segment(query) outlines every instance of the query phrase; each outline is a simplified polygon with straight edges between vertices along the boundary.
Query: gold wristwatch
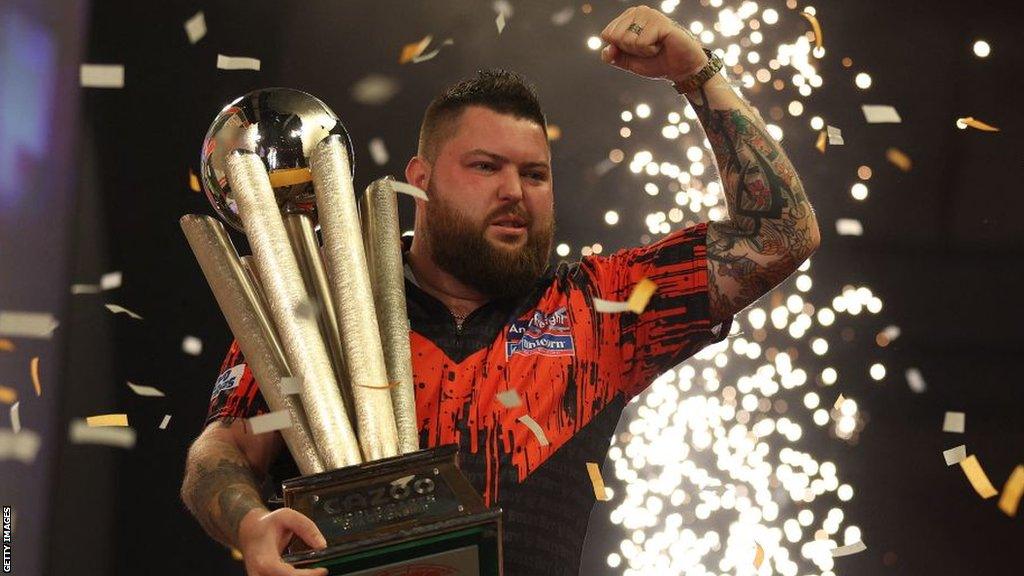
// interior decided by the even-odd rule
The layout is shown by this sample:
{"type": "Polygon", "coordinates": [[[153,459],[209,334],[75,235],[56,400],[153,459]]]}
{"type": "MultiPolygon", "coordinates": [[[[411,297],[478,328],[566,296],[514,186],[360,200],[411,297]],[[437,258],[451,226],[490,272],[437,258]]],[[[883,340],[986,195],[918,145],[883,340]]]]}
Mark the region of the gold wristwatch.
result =
{"type": "Polygon", "coordinates": [[[723,60],[719,56],[704,47],[703,50],[708,58],[708,63],[698,72],[679,82],[672,82],[673,87],[678,93],[683,94],[690,92],[699,88],[721,70],[724,64],[723,60]]]}

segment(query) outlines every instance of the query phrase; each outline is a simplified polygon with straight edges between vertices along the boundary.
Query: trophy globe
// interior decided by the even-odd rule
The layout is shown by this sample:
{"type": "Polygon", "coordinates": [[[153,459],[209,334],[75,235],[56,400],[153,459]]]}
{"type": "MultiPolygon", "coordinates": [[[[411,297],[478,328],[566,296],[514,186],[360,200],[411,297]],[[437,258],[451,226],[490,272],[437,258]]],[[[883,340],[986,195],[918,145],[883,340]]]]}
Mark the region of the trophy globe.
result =
{"type": "Polygon", "coordinates": [[[229,103],[215,118],[204,139],[200,164],[202,186],[209,201],[219,216],[236,230],[244,233],[244,226],[238,214],[238,206],[228,180],[225,165],[226,156],[233,151],[243,149],[255,153],[262,161],[267,171],[279,209],[284,213],[302,213],[310,215],[313,222],[317,222],[315,195],[308,159],[314,147],[327,136],[338,136],[345,146],[353,176],[354,166],[350,136],[338,117],[324,102],[305,92],[287,88],[268,88],[250,92],[229,103]]]}

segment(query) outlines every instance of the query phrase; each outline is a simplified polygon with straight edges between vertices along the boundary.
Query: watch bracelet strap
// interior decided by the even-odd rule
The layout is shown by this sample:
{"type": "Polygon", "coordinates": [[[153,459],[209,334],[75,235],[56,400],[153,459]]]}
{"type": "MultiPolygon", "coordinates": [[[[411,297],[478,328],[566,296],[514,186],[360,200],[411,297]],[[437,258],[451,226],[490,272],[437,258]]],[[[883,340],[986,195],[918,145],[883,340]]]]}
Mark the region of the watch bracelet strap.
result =
{"type": "Polygon", "coordinates": [[[673,87],[678,93],[683,94],[698,89],[715,75],[723,68],[724,64],[723,59],[706,48],[702,48],[708,58],[708,63],[701,70],[681,81],[672,83],[673,87]]]}

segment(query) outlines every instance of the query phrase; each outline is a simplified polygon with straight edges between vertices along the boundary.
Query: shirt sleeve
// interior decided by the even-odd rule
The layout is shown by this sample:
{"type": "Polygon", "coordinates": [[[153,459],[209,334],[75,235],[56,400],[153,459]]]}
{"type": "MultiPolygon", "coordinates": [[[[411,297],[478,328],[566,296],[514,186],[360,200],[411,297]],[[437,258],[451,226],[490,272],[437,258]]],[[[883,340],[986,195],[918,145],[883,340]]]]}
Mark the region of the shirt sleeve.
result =
{"type": "Polygon", "coordinates": [[[657,242],[647,246],[619,251],[609,257],[591,256],[582,259],[581,268],[589,285],[590,301],[594,298],[616,301],[626,301],[639,281],[645,278],[654,282],[658,287],[643,312],[600,313],[592,309],[596,334],[599,356],[620,364],[619,390],[630,397],[640,393],[658,376],[695,354],[708,345],[722,341],[730,332],[732,317],[716,326],[711,326],[706,243],[707,223],[700,223],[694,226],[675,231],[657,242]]]}
{"type": "Polygon", "coordinates": [[[269,409],[248,366],[236,340],[231,345],[221,366],[221,372],[213,387],[205,425],[220,420],[230,424],[237,417],[247,418],[269,412],[269,409]]]}

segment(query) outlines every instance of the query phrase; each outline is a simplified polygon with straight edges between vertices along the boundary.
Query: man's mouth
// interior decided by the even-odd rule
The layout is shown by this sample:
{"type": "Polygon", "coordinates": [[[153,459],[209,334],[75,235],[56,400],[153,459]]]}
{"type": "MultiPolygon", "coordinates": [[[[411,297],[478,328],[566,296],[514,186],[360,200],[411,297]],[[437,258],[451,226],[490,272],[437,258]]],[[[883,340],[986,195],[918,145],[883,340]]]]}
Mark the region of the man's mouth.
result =
{"type": "Polygon", "coordinates": [[[505,215],[492,220],[491,225],[506,233],[518,234],[526,232],[527,224],[523,218],[511,215],[505,215]]]}

